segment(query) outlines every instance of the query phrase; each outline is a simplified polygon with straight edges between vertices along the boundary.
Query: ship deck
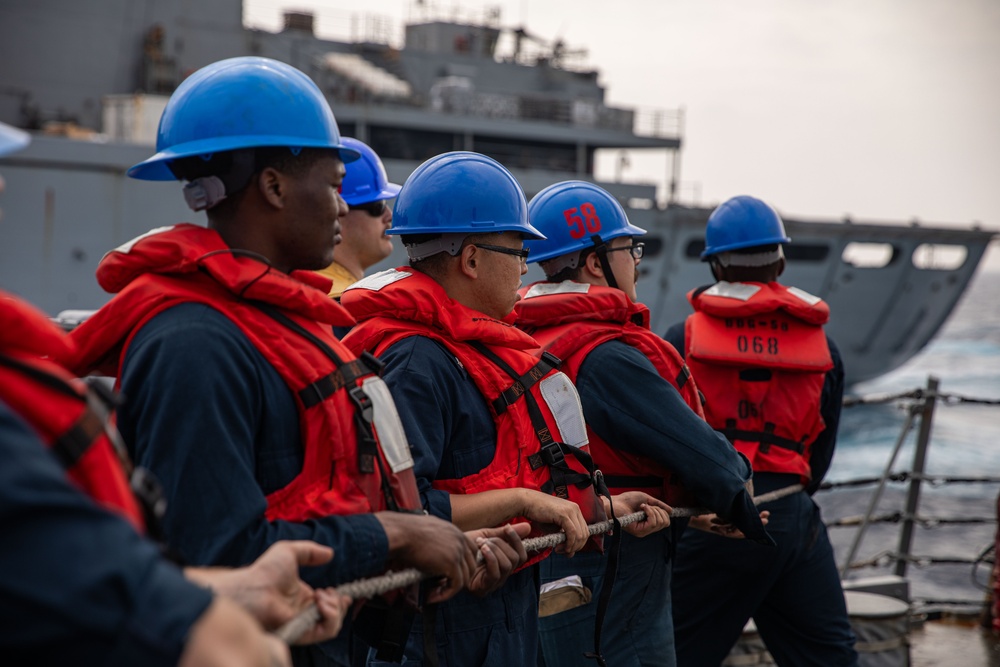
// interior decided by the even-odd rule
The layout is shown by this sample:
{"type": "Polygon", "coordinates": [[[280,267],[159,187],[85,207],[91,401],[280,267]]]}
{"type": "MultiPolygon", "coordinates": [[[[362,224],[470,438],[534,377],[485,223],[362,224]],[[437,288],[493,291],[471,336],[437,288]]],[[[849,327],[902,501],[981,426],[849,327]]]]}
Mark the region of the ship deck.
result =
{"type": "Polygon", "coordinates": [[[977,618],[945,618],[940,620],[929,621],[911,628],[909,635],[911,662],[912,667],[945,667],[965,666],[1000,667],[1000,634],[981,628],[977,618]]]}

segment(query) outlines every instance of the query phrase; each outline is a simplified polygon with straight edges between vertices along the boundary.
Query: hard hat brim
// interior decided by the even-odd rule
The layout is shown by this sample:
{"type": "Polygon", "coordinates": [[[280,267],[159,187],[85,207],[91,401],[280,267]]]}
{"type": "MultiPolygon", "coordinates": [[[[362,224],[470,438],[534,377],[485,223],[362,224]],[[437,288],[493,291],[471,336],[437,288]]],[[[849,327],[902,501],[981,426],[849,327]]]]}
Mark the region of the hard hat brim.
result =
{"type": "Polygon", "coordinates": [[[357,205],[390,199],[394,199],[398,194],[402,186],[392,183],[387,183],[385,188],[375,194],[365,193],[360,195],[350,196],[343,196],[344,200],[350,205],[357,205]]]}
{"type": "Polygon", "coordinates": [[[131,167],[127,172],[128,176],[139,180],[162,181],[178,180],[167,165],[171,161],[183,158],[212,154],[236,149],[269,147],[324,148],[338,151],[341,161],[346,164],[360,158],[360,152],[340,144],[334,144],[327,142],[288,136],[253,137],[234,136],[205,139],[180,144],[158,152],[150,158],[131,167]]]}
{"type": "MultiPolygon", "coordinates": [[[[539,240],[547,239],[539,230],[529,224],[523,223],[499,223],[491,221],[477,221],[469,223],[472,228],[463,230],[466,234],[489,233],[496,233],[508,231],[515,231],[521,234],[524,239],[539,240]]],[[[410,226],[404,229],[391,228],[384,233],[388,235],[433,234],[456,233],[452,231],[443,232],[441,228],[436,226],[428,226],[414,227],[410,226]]]]}

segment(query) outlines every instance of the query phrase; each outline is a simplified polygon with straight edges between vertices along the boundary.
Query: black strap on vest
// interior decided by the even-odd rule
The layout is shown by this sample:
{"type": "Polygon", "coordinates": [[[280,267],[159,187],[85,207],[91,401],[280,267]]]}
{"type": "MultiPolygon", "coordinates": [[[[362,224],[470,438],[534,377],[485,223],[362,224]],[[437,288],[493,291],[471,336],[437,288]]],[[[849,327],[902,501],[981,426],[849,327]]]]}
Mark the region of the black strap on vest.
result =
{"type": "Polygon", "coordinates": [[[663,477],[655,476],[651,475],[647,476],[631,475],[610,475],[604,475],[604,480],[609,489],[662,488],[665,481],[663,477]]]}
{"type": "MultiPolygon", "coordinates": [[[[546,464],[550,471],[550,481],[543,486],[543,491],[564,499],[569,497],[568,488],[571,484],[582,489],[593,484],[593,461],[589,454],[575,447],[555,440],[545,420],[536,398],[528,389],[546,374],[561,364],[560,360],[548,352],[543,352],[542,359],[522,377],[496,354],[481,342],[475,341],[470,344],[514,380],[514,384],[504,392],[510,392],[516,387],[520,387],[517,398],[523,397],[534,429],[540,445],[540,451],[527,459],[533,471],[546,464]],[[572,470],[565,460],[567,454],[574,456],[587,468],[587,474],[572,470]],[[525,386],[525,378],[529,378],[530,382],[525,386]]],[[[505,403],[505,410],[509,403],[505,403]]]]}
{"type": "Polygon", "coordinates": [[[584,657],[596,660],[598,667],[608,667],[606,660],[601,649],[601,642],[603,625],[614,587],[618,574],[618,568],[620,557],[622,528],[614,512],[613,503],[610,492],[602,473],[598,469],[595,473],[595,488],[598,493],[608,498],[613,526],[608,552],[608,556],[601,591],[598,600],[595,617],[594,642],[594,652],[584,652],[584,657]]]}
{"type": "Polygon", "coordinates": [[[691,374],[689,369],[686,364],[682,364],[681,369],[678,374],[675,380],[676,385],[678,390],[682,390],[690,378],[691,374]]]}
{"type": "Polygon", "coordinates": [[[493,407],[498,415],[506,411],[508,407],[522,397],[527,391],[550,371],[559,367],[561,361],[549,352],[544,351],[538,363],[521,376],[517,377],[510,367],[500,366],[515,379],[514,383],[501,393],[499,397],[493,401],[493,407]]]}
{"type": "Polygon", "coordinates": [[[763,431],[753,431],[736,429],[736,419],[727,419],[725,428],[720,430],[730,442],[737,440],[760,443],[760,451],[766,454],[772,445],[795,452],[801,456],[805,450],[805,443],[774,435],[775,424],[766,421],[763,431]]]}
{"type": "MultiPolygon", "coordinates": [[[[0,364],[19,372],[42,385],[67,397],[80,401],[84,406],[84,410],[79,418],[70,428],[51,443],[50,451],[57,459],[65,471],[72,469],[100,436],[106,433],[107,424],[104,417],[96,412],[89,404],[87,396],[59,377],[13,358],[0,354],[0,364]]],[[[144,518],[148,537],[158,544],[166,557],[178,564],[182,564],[182,559],[166,544],[162,523],[166,508],[166,500],[158,480],[151,472],[141,467],[133,466],[126,451],[112,439],[112,444],[119,458],[120,464],[144,518]]],[[[87,381],[87,391],[105,405],[109,413],[120,406],[121,400],[118,394],[97,381],[87,381]]]]}
{"type": "MultiPolygon", "coordinates": [[[[554,440],[535,398],[525,387],[517,397],[524,396],[529,415],[541,445],[540,451],[528,458],[533,471],[542,465],[548,465],[551,480],[543,486],[542,491],[568,500],[568,486],[574,485],[581,489],[593,485],[597,494],[607,497],[611,504],[611,497],[600,471],[595,471],[592,457],[579,448],[554,440]],[[573,456],[588,470],[587,474],[572,470],[565,461],[567,453],[573,456]]],[[[615,581],[617,577],[621,537],[621,528],[612,507],[613,531],[610,542],[609,553],[602,590],[598,602],[595,621],[595,647],[593,653],[585,653],[586,657],[596,659],[599,667],[608,667],[600,648],[602,627],[615,581]]],[[[516,385],[523,382],[524,376],[520,376],[496,354],[479,341],[470,344],[513,379],[516,385]]],[[[549,352],[543,352],[542,358],[548,364],[548,368],[534,379],[533,384],[552,369],[560,365],[561,361],[549,352]]],[[[526,376],[530,375],[544,362],[540,361],[526,376]]]]}
{"type": "Polygon", "coordinates": [[[348,393],[355,406],[354,418],[358,440],[358,470],[363,474],[373,474],[377,465],[381,474],[382,491],[387,507],[393,511],[400,511],[392,492],[388,474],[382,463],[373,429],[373,404],[358,382],[362,377],[380,373],[383,367],[382,362],[368,352],[364,352],[359,359],[345,362],[328,344],[272,305],[261,302],[251,302],[259,309],[277,322],[311,342],[335,365],[334,371],[308,385],[298,393],[306,409],[316,406],[342,388],[348,388],[348,393]]]}
{"type": "Polygon", "coordinates": [[[11,357],[0,354],[0,364],[16,371],[49,389],[80,402],[84,409],[81,415],[74,424],[51,443],[50,450],[65,470],[72,469],[104,430],[104,422],[87,405],[86,397],[61,378],[11,357]]]}

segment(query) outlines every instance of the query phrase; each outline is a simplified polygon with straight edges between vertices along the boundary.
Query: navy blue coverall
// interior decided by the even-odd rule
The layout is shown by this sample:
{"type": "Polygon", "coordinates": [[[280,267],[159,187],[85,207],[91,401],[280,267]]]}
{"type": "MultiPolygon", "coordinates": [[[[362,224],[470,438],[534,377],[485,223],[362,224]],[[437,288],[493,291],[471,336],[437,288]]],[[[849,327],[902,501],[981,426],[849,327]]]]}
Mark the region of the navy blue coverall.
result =
{"type": "MultiPolygon", "coordinates": [[[[826,426],[811,447],[810,464],[812,476],[808,489],[760,507],[771,512],[767,529],[778,547],[765,553],[749,544],[698,531],[686,531],[677,548],[673,588],[676,650],[680,666],[718,665],[736,642],[751,615],[764,642],[779,665],[834,667],[856,665],[858,660],[833,551],[817,505],[810,499],[832,463],[843,396],[844,369],[837,346],[827,337],[834,366],[825,376],[820,409],[826,426]]],[[[757,495],[800,482],[796,474],[754,473],[755,491],[757,495]]],[[[684,323],[674,325],[664,336],[684,355],[685,349],[684,323]]]]}
{"type": "MultiPolygon", "coordinates": [[[[744,486],[751,473],[749,462],[689,407],[678,392],[639,350],[615,339],[597,346],[582,362],[576,380],[586,421],[594,432],[616,449],[652,459],[675,471],[703,505],[716,508],[740,526],[757,526],[751,537],[766,540],[753,503],[744,486]]],[[[601,649],[609,664],[617,667],[675,665],[671,613],[671,559],[674,541],[686,522],[678,520],[668,529],[640,539],[624,533],[617,578],[604,621],[601,649]]],[[[540,565],[543,583],[578,574],[593,594],[591,603],[540,619],[540,640],[546,667],[595,664],[583,652],[593,650],[595,616],[607,559],[599,554],[583,553],[570,558],[555,555],[540,565]]],[[[754,543],[751,548],[768,553],[774,550],[754,543]]]]}
{"type": "MultiPolygon", "coordinates": [[[[312,586],[330,586],[383,572],[389,544],[379,521],[372,515],[332,516],[306,522],[270,521],[265,517],[266,495],[285,486],[300,472],[304,461],[298,414],[291,392],[279,375],[234,323],[217,311],[203,304],[185,303],[156,315],[135,335],[122,366],[121,389],[126,401],[119,411],[119,427],[136,463],[151,470],[161,482],[168,505],[164,526],[167,543],[190,565],[246,566],[278,540],[312,540],[335,549],[332,563],[303,570],[302,578],[312,586]]],[[[294,648],[295,664],[348,664],[349,629],[345,627],[336,640],[322,644],[326,659],[314,648],[294,648]]]]}
{"type": "MultiPolygon", "coordinates": [[[[496,428],[483,396],[453,355],[435,341],[422,336],[411,336],[394,343],[379,357],[387,364],[383,376],[391,391],[413,454],[414,470],[424,507],[431,514],[451,522],[451,507],[449,493],[431,488],[434,479],[457,479],[479,472],[494,459],[497,435],[496,428]]],[[[536,567],[530,567],[512,575],[501,589],[482,598],[463,591],[416,620],[407,643],[403,665],[420,665],[424,654],[425,624],[433,623],[436,648],[442,667],[532,665],[536,659],[538,587],[536,567]]],[[[370,657],[370,665],[394,664],[377,662],[370,657]]]]}
{"type": "Polygon", "coordinates": [[[0,400],[0,529],[4,542],[0,550],[0,649],[4,665],[68,665],[168,667],[178,663],[191,629],[211,603],[212,593],[186,580],[180,569],[163,559],[157,547],[137,534],[130,524],[99,507],[76,488],[34,432],[0,400]]]}

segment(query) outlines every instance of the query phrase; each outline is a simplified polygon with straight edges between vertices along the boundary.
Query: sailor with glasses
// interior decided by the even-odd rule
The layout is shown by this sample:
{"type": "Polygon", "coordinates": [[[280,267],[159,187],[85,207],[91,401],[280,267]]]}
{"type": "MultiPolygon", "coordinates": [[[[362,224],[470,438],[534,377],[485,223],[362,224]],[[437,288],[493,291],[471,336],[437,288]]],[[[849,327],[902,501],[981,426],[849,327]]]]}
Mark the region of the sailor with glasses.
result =
{"type": "Polygon", "coordinates": [[[392,227],[393,215],[391,201],[398,193],[401,186],[389,182],[382,161],[370,146],[354,138],[342,137],[342,144],[360,153],[360,159],[345,165],[346,172],[339,195],[348,203],[349,214],[341,218],[341,229],[340,240],[334,251],[334,263],[317,272],[333,281],[330,296],[338,299],[347,286],[361,279],[368,268],[389,256],[393,247],[391,237],[385,233],[392,227]]]}
{"type": "MultiPolygon", "coordinates": [[[[396,199],[394,233],[401,234],[411,265],[367,276],[342,294],[342,303],[359,322],[343,340],[351,350],[374,352],[385,364],[383,378],[391,390],[413,454],[415,474],[425,510],[462,527],[496,526],[516,520],[566,532],[565,553],[598,548],[585,526],[605,518],[606,506],[594,492],[584,421],[576,391],[555,360],[542,355],[533,339],[513,326],[511,315],[526,268],[523,239],[542,237],[528,222],[527,202],[519,184],[503,166],[483,154],[454,151],[428,160],[410,175],[396,199]]],[[[479,665],[534,665],[537,658],[538,594],[537,567],[526,567],[512,574],[503,587],[483,597],[461,594],[449,602],[426,609],[412,627],[402,664],[479,665]]],[[[643,493],[615,502],[615,510],[647,509],[651,517],[640,530],[654,530],[667,526],[666,506],[643,493]]],[[[549,555],[548,550],[530,554],[530,566],[549,555]]],[[[372,651],[368,665],[389,663],[372,651]]]]}
{"type": "MultiPolygon", "coordinates": [[[[529,203],[529,219],[547,238],[525,243],[548,278],[524,289],[515,310],[518,325],[563,362],[562,367],[579,389],[592,455],[612,494],[641,490],[673,506],[704,506],[721,516],[704,524],[729,535],[767,543],[769,539],[752,500],[750,463],[704,421],[699,392],[675,348],[649,330],[649,310],[637,301],[636,282],[645,244],[634,240],[647,232],[629,222],[620,204],[609,193],[590,183],[570,180],[540,191],[529,203]]],[[[671,555],[684,520],[675,520],[670,529],[641,540],[624,534],[617,556],[585,553],[569,559],[557,555],[541,564],[543,588],[540,640],[545,667],[595,664],[586,656],[598,654],[615,667],[675,666],[671,605],[671,555]],[[565,599],[567,586],[577,588],[576,604],[547,604],[548,597],[565,599]],[[601,598],[613,587],[609,600],[601,598]]]]}

